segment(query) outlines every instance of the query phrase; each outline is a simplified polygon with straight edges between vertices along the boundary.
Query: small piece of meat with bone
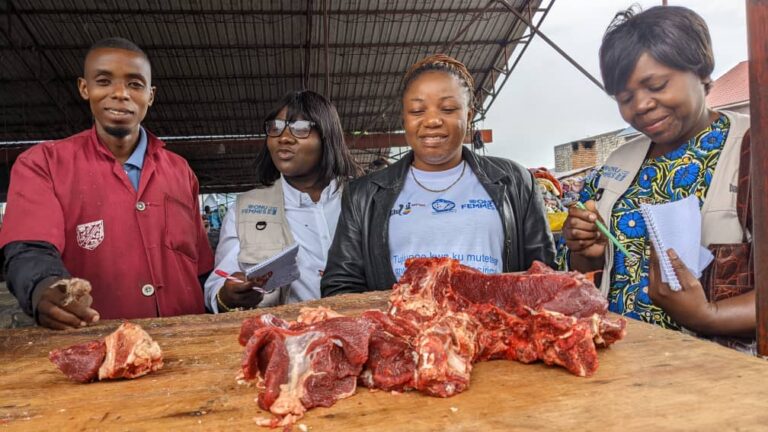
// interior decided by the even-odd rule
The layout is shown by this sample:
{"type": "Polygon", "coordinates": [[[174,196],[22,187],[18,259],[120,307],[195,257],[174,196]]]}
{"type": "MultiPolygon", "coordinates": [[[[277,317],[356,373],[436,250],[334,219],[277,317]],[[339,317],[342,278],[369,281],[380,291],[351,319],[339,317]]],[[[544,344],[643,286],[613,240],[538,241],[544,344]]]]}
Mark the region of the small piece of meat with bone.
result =
{"type": "Polygon", "coordinates": [[[67,306],[73,303],[83,303],[85,306],[90,307],[92,303],[92,298],[85,296],[91,292],[91,285],[87,280],[78,278],[72,278],[68,279],[62,279],[55,282],[51,287],[53,289],[58,289],[64,292],[65,296],[61,304],[63,306],[67,306]]]}
{"type": "Polygon", "coordinates": [[[282,420],[267,422],[271,426],[291,424],[303,415],[306,410],[318,406],[329,407],[337,400],[351,396],[355,392],[357,379],[368,356],[368,341],[376,328],[375,324],[365,319],[342,317],[332,318],[296,330],[267,325],[256,330],[246,345],[242,363],[243,377],[248,380],[260,378],[263,383],[263,390],[258,397],[259,405],[282,420]]]}
{"type": "Polygon", "coordinates": [[[66,376],[75,381],[83,383],[99,380],[125,378],[130,379],[138,377],[159,369],[163,366],[162,353],[159,346],[140,326],[127,322],[121,325],[112,333],[102,340],[96,340],[71,346],[67,348],[54,350],[49,353],[49,358],[66,376]]]}
{"type": "Polygon", "coordinates": [[[158,344],[138,325],[127,322],[121,325],[117,330],[105,338],[106,350],[106,358],[99,370],[99,380],[125,378],[130,379],[139,377],[163,367],[162,352],[158,344]]]}
{"type": "Polygon", "coordinates": [[[99,369],[103,362],[106,355],[106,346],[103,340],[97,340],[75,345],[62,349],[55,349],[49,353],[49,359],[68,377],[74,381],[82,383],[87,383],[97,379],[99,369]]]}

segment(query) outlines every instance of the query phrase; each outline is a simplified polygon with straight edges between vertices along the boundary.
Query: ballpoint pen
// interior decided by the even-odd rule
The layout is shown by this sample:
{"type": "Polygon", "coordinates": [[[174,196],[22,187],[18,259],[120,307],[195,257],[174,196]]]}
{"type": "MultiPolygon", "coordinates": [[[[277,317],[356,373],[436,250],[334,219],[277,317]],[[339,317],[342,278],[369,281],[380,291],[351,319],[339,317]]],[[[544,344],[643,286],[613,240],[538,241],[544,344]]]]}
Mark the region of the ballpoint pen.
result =
{"type": "Polygon", "coordinates": [[[243,280],[230,275],[230,274],[220,269],[217,269],[213,272],[217,275],[226,279],[230,280],[234,282],[242,283],[246,283],[247,282],[243,280]]]}
{"type": "MultiPolygon", "coordinates": [[[[239,283],[247,283],[243,280],[230,275],[230,274],[220,269],[217,269],[213,271],[217,275],[231,281],[239,283]]],[[[253,286],[252,289],[256,291],[266,294],[270,293],[273,291],[268,291],[258,286],[253,286]]]]}
{"type": "MultiPolygon", "coordinates": [[[[607,227],[596,218],[595,223],[600,232],[602,232],[614,245],[617,248],[628,258],[631,258],[629,251],[612,235],[607,227]]],[[[580,209],[589,211],[582,202],[576,201],[575,205],[580,209]]]]}

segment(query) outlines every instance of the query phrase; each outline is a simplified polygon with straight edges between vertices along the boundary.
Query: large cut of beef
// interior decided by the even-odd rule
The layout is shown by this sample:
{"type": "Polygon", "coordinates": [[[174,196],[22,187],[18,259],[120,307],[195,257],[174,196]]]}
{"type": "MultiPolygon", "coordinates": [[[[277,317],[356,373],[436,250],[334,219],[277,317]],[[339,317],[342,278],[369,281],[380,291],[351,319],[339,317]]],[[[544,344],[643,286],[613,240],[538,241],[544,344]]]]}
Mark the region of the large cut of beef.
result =
{"type": "Polygon", "coordinates": [[[260,406],[278,416],[273,419],[262,419],[259,424],[271,426],[290,425],[313,406],[327,406],[354,393],[356,381],[365,387],[390,391],[416,390],[432,396],[448,397],[468,389],[473,364],[483,360],[506,359],[529,363],[536,361],[561,366],[577,376],[589,376],[598,369],[597,347],[606,347],[624,336],[625,320],[606,318],[607,302],[591,282],[578,272],[557,272],[537,261],[527,272],[487,275],[447,258],[409,259],[406,272],[393,288],[387,313],[371,309],[356,317],[343,317],[328,308],[303,309],[297,321],[291,322],[266,314],[249,318],[242,323],[239,341],[246,346],[242,365],[243,377],[258,382],[260,406]]]}
{"type": "Polygon", "coordinates": [[[461,347],[468,345],[459,338],[457,344],[458,354],[472,362],[490,359],[509,359],[528,363],[539,360],[564,367],[575,375],[588,376],[595,372],[598,366],[596,347],[606,346],[623,337],[625,321],[621,319],[614,321],[605,318],[607,302],[591,282],[578,272],[556,272],[538,261],[527,272],[487,275],[448,258],[411,260],[407,271],[394,287],[390,299],[389,315],[402,317],[422,326],[459,314],[468,314],[478,323],[475,351],[461,347]]]}
{"type": "Polygon", "coordinates": [[[49,353],[49,358],[66,376],[75,381],[83,383],[100,380],[125,378],[130,379],[139,377],[163,367],[162,353],[158,344],[138,325],[127,322],[119,326],[117,330],[102,340],[97,340],[71,346],[67,348],[54,350],[49,353]]]}

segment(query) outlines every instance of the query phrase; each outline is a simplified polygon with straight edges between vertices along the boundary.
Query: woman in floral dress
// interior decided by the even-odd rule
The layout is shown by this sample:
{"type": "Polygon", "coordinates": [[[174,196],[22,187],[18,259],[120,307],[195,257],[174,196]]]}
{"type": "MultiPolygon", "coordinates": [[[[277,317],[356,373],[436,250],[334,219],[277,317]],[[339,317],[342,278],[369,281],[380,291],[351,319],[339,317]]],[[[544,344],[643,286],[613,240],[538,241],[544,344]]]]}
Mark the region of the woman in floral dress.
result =
{"type": "Polygon", "coordinates": [[[656,7],[637,14],[630,10],[618,14],[604,36],[600,52],[600,64],[606,91],[616,99],[622,117],[643,135],[616,149],[602,168],[590,175],[579,197],[588,210],[571,208],[563,230],[565,243],[559,256],[561,266],[585,272],[603,269],[601,290],[608,296],[610,311],[672,329],[688,329],[703,335],[754,335],[756,322],[754,292],[713,303],[708,302],[699,281],[684,274],[684,289],[678,293],[672,292],[655,277],[650,278],[651,246],[639,208],[642,203],[655,204],[676,201],[691,196],[698,198],[702,213],[702,244],[742,242],[743,234],[736,212],[736,188],[742,139],[749,127],[749,117],[740,114],[709,109],[705,102],[714,65],[710,36],[705,22],[691,10],[680,7],[656,7]],[[626,256],[607,241],[596,228],[596,220],[602,220],[631,254],[626,256]]]}

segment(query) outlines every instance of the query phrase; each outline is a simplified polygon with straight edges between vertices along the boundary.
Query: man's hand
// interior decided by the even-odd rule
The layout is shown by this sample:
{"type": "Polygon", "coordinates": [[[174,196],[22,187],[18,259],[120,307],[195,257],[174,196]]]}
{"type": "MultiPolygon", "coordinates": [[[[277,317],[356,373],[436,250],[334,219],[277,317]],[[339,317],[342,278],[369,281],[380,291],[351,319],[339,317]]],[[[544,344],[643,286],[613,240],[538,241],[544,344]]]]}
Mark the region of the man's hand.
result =
{"type": "Polygon", "coordinates": [[[93,300],[89,292],[81,292],[73,299],[72,292],[68,293],[68,284],[63,280],[58,279],[38,288],[41,292],[37,305],[37,318],[40,325],[51,329],[60,330],[78,328],[97,322],[99,318],[99,313],[90,307],[93,300]]]}
{"type": "MultiPolygon", "coordinates": [[[[237,308],[244,308],[249,309],[257,307],[263,298],[263,294],[259,291],[252,289],[256,286],[254,282],[249,281],[244,283],[237,282],[226,278],[225,282],[218,296],[221,303],[228,308],[232,309],[237,308]]],[[[238,272],[231,275],[233,277],[241,280],[245,280],[245,273],[238,272]]]]}
{"type": "Polygon", "coordinates": [[[649,268],[649,280],[648,293],[653,304],[660,307],[678,323],[689,329],[697,330],[703,327],[707,327],[717,311],[715,305],[708,302],[701,283],[688,269],[673,249],[668,249],[667,254],[681,286],[681,291],[672,291],[668,284],[661,282],[661,272],[658,259],[652,247],[649,268]]]}

